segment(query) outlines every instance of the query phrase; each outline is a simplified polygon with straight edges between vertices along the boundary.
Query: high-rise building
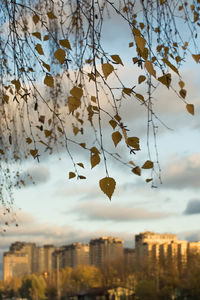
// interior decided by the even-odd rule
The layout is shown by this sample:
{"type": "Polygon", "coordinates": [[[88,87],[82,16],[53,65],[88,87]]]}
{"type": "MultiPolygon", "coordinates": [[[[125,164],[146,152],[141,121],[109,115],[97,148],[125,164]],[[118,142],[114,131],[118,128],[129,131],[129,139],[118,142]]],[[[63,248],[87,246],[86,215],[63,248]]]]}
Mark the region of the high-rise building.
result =
{"type": "Polygon", "coordinates": [[[90,264],[93,265],[98,266],[96,267],[101,266],[106,263],[123,257],[123,240],[113,237],[99,237],[101,238],[92,239],[89,244],[90,250],[90,264]]]}
{"type": "Polygon", "coordinates": [[[29,258],[27,253],[19,253],[9,252],[5,252],[4,255],[4,277],[3,275],[4,282],[8,281],[14,277],[21,277],[27,274],[29,274],[29,258]]]}
{"type": "Polygon", "coordinates": [[[89,245],[84,244],[80,243],[74,243],[69,245],[63,246],[62,253],[62,266],[65,267],[70,267],[74,268],[80,265],[88,265],[89,263],[89,245]]]}
{"type": "Polygon", "coordinates": [[[52,269],[52,255],[55,250],[55,246],[51,245],[43,245],[45,246],[37,247],[36,254],[37,259],[37,263],[36,272],[40,273],[44,273],[45,272],[50,273],[52,269]]]}

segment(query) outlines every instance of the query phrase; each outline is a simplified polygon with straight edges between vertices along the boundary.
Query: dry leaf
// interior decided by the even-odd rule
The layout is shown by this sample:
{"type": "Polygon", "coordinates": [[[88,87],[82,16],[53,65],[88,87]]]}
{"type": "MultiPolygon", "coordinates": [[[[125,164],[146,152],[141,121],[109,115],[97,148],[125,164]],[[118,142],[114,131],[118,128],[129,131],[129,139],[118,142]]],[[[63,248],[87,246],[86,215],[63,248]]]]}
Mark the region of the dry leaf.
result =
{"type": "Polygon", "coordinates": [[[45,79],[44,80],[44,84],[48,86],[53,88],[54,86],[54,80],[52,76],[50,75],[46,75],[45,79]]]}
{"type": "Polygon", "coordinates": [[[121,133],[118,131],[114,132],[112,134],[112,139],[114,143],[115,147],[117,146],[120,141],[121,141],[122,137],[121,133]]]}
{"type": "Polygon", "coordinates": [[[139,138],[137,137],[131,137],[127,138],[127,144],[137,150],[140,150],[139,142],[139,138]]]}
{"type": "Polygon", "coordinates": [[[68,40],[66,39],[62,40],[59,40],[60,45],[70,50],[71,50],[71,46],[68,40]]]}
{"type": "Polygon", "coordinates": [[[111,55],[111,58],[117,63],[123,65],[123,63],[119,55],[111,55]]]}
{"type": "Polygon", "coordinates": [[[41,40],[41,33],[37,32],[33,32],[35,33],[32,33],[32,35],[41,40]]]}
{"type": "Polygon", "coordinates": [[[142,168],[145,169],[152,169],[154,165],[152,161],[148,160],[143,164],[142,168]]]}
{"type": "Polygon", "coordinates": [[[105,78],[107,79],[108,76],[113,72],[114,68],[111,64],[107,63],[103,64],[102,65],[102,70],[105,78]]]}
{"type": "Polygon", "coordinates": [[[144,65],[146,69],[149,73],[151,75],[155,77],[156,79],[156,72],[153,67],[153,63],[152,65],[151,61],[146,60],[144,65]]]}
{"type": "Polygon", "coordinates": [[[73,172],[69,172],[69,179],[76,177],[76,174],[73,172]]]}
{"type": "Polygon", "coordinates": [[[102,191],[107,195],[110,200],[111,200],[111,198],[115,189],[116,184],[115,180],[111,177],[106,177],[104,178],[99,181],[99,185],[102,191]]]}
{"type": "Polygon", "coordinates": [[[66,54],[65,50],[61,49],[57,49],[54,54],[54,57],[62,64],[65,62],[66,54]]]}
{"type": "Polygon", "coordinates": [[[132,172],[137,175],[140,176],[141,174],[141,170],[139,166],[136,166],[136,167],[132,169],[132,172]]]}
{"type": "Polygon", "coordinates": [[[187,110],[190,114],[194,115],[194,105],[192,104],[187,104],[186,107],[187,110]]]}
{"type": "Polygon", "coordinates": [[[91,168],[93,168],[100,163],[100,158],[99,154],[93,154],[95,155],[91,155],[90,159],[91,163],[91,168]]]}
{"type": "Polygon", "coordinates": [[[144,75],[140,75],[138,78],[138,83],[140,84],[147,79],[146,78],[144,75]]]}
{"type": "Polygon", "coordinates": [[[167,74],[166,74],[158,78],[158,82],[159,81],[164,85],[168,87],[166,88],[169,88],[171,83],[171,74],[169,73],[167,74]]]}
{"type": "Polygon", "coordinates": [[[137,46],[141,51],[142,52],[143,52],[146,44],[146,40],[141,36],[137,35],[133,38],[135,38],[135,43],[136,41],[137,46]]]}
{"type": "Polygon", "coordinates": [[[36,149],[31,149],[30,152],[31,155],[35,158],[38,152],[38,150],[36,149]]]}
{"type": "Polygon", "coordinates": [[[81,101],[78,99],[74,97],[69,96],[68,99],[68,103],[69,113],[73,112],[72,113],[81,106],[81,101]]]}
{"type": "Polygon", "coordinates": [[[193,58],[198,64],[200,60],[200,54],[194,55],[193,53],[192,55],[193,58]]]}
{"type": "Polygon", "coordinates": [[[79,99],[82,97],[83,93],[83,92],[82,88],[78,87],[74,86],[76,87],[73,87],[70,91],[71,95],[76,98],[79,99]]]}
{"type": "Polygon", "coordinates": [[[35,47],[36,50],[40,55],[44,55],[43,49],[41,45],[42,44],[37,44],[35,47]]]}

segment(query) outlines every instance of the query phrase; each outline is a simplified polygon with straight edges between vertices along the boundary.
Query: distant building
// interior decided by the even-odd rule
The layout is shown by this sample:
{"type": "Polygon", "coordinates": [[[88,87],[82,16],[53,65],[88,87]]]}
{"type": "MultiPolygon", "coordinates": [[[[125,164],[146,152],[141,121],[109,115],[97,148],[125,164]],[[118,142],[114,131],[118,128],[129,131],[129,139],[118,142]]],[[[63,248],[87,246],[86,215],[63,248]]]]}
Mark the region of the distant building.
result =
{"type": "Polygon", "coordinates": [[[101,266],[109,261],[112,261],[123,257],[123,240],[113,237],[99,237],[101,238],[92,239],[89,244],[90,250],[90,264],[98,267],[101,266]]]}
{"type": "Polygon", "coordinates": [[[27,253],[19,253],[9,252],[5,252],[4,255],[4,269],[3,278],[4,282],[7,281],[8,281],[14,277],[21,277],[27,274],[29,274],[29,258],[27,253]]]}
{"type": "Polygon", "coordinates": [[[52,269],[52,255],[55,250],[55,246],[51,245],[45,245],[41,247],[37,247],[36,252],[36,257],[37,262],[36,267],[36,272],[41,273],[47,272],[50,273],[52,269]]]}
{"type": "Polygon", "coordinates": [[[84,244],[80,243],[72,243],[74,244],[67,245],[62,247],[61,252],[61,266],[62,268],[69,267],[74,268],[80,265],[88,265],[89,263],[89,245],[84,244]]]}

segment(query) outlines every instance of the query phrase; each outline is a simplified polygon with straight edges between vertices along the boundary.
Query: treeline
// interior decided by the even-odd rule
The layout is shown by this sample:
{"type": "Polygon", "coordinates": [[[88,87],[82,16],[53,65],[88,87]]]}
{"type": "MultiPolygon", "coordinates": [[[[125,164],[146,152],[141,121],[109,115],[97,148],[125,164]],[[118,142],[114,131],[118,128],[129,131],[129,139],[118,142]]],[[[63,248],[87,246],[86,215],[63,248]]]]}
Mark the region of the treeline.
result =
{"type": "Polygon", "coordinates": [[[32,300],[36,300],[45,299],[54,300],[59,297],[61,299],[68,299],[69,295],[74,295],[82,291],[97,287],[104,287],[104,288],[120,286],[133,289],[135,293],[135,299],[148,300],[183,299],[200,300],[200,256],[194,255],[189,261],[182,264],[181,269],[177,266],[176,259],[164,266],[143,260],[143,265],[138,268],[135,264],[126,266],[121,261],[115,261],[106,264],[100,268],[86,265],[80,266],[73,269],[68,267],[58,272],[53,272],[50,274],[35,274],[27,275],[22,278],[13,278],[8,282],[0,282],[0,299],[6,298],[19,297],[26,298],[32,300]]]}

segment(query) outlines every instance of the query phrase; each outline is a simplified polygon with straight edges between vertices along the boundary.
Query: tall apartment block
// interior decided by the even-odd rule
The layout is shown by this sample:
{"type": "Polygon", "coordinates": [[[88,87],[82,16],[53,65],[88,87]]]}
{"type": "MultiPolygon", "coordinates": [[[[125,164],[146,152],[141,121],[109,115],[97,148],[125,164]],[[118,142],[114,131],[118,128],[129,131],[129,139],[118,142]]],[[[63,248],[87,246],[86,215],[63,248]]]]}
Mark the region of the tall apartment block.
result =
{"type": "Polygon", "coordinates": [[[107,263],[108,261],[112,261],[123,257],[123,240],[119,239],[120,238],[108,237],[100,237],[102,238],[92,239],[89,244],[90,250],[90,264],[98,267],[103,265],[107,263]]]}

